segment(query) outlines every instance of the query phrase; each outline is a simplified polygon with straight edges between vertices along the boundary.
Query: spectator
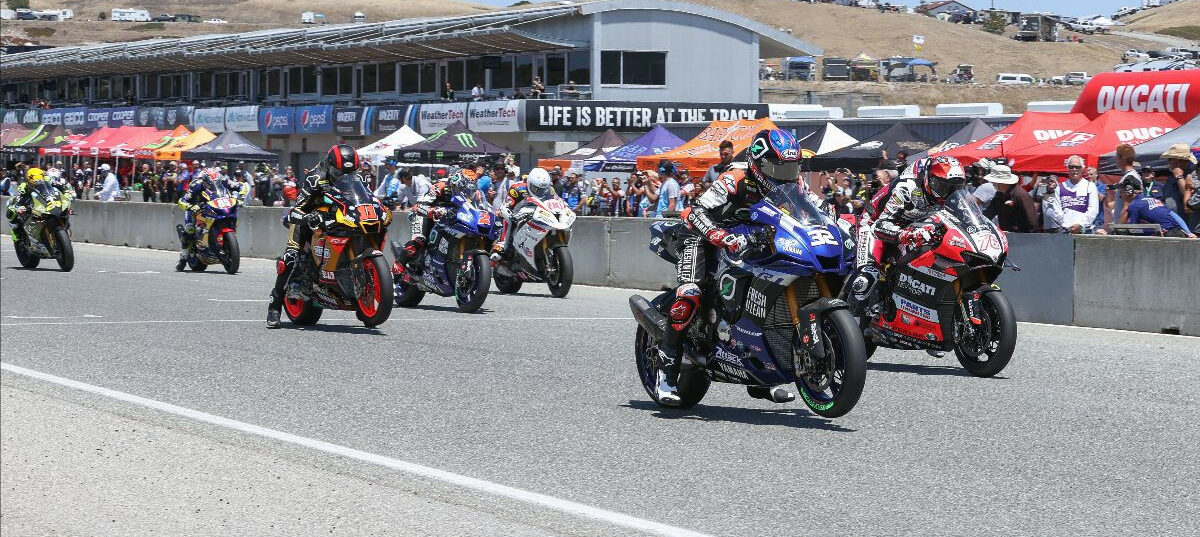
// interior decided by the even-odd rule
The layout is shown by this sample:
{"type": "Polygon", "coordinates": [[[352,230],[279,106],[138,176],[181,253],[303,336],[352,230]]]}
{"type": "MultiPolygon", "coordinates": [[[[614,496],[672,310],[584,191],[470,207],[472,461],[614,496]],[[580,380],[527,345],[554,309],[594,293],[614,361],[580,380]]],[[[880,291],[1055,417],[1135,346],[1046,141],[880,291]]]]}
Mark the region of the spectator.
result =
{"type": "Polygon", "coordinates": [[[574,80],[569,80],[567,84],[562,91],[561,98],[566,99],[571,99],[578,100],[581,96],[581,92],[577,88],[574,80]]]}
{"type": "Polygon", "coordinates": [[[161,176],[160,201],[166,203],[174,203],[178,200],[174,197],[176,192],[178,173],[176,167],[176,163],[172,161],[168,163],[161,176]]]}
{"type": "Polygon", "coordinates": [[[676,170],[672,164],[668,163],[659,168],[659,173],[662,178],[661,185],[658,189],[658,199],[654,215],[657,218],[663,218],[665,215],[680,212],[681,208],[680,204],[681,188],[679,183],[675,176],[676,170]]]}
{"type": "Polygon", "coordinates": [[[1168,167],[1172,176],[1166,180],[1163,191],[1167,207],[1183,217],[1185,221],[1189,224],[1188,228],[1195,228],[1200,220],[1200,212],[1188,207],[1187,201],[1192,199],[1197,188],[1195,183],[1197,159],[1191,152],[1189,145],[1180,143],[1172,146],[1161,156],[1168,160],[1168,167]]]}
{"type": "Polygon", "coordinates": [[[569,207],[578,214],[584,214],[585,189],[579,180],[578,174],[572,173],[568,175],[563,188],[563,197],[569,207]]]}
{"type": "Polygon", "coordinates": [[[441,96],[443,101],[455,101],[455,94],[454,89],[450,82],[445,82],[443,90],[441,96]]]}
{"type": "Polygon", "coordinates": [[[983,208],[983,212],[987,217],[996,219],[1001,229],[1010,232],[1030,233],[1036,230],[1038,225],[1038,211],[1035,203],[1027,190],[1017,185],[1018,177],[1012,173],[1008,166],[996,164],[991,166],[984,178],[994,186],[994,194],[983,208]]]}
{"type": "Polygon", "coordinates": [[[515,177],[519,170],[514,167],[510,166],[505,169],[503,177],[498,180],[493,178],[493,187],[494,194],[491,199],[491,204],[494,211],[499,212],[506,204],[506,197],[512,185],[521,181],[515,177]]]}
{"type": "Polygon", "coordinates": [[[894,169],[898,172],[902,171],[907,165],[908,161],[909,154],[904,150],[898,151],[895,159],[893,163],[895,165],[888,168],[890,169],[894,169]]]}
{"type": "Polygon", "coordinates": [[[561,166],[555,165],[549,173],[552,181],[552,185],[557,193],[564,198],[566,193],[565,178],[562,173],[561,166]]]}
{"type": "Polygon", "coordinates": [[[522,90],[522,89],[518,87],[513,94],[511,98],[515,100],[523,100],[527,98],[526,94],[522,90]]]}
{"type": "Polygon", "coordinates": [[[396,161],[390,158],[384,162],[384,169],[378,184],[372,194],[381,200],[386,200],[385,203],[391,205],[397,202],[397,193],[402,185],[396,172],[396,161]]]}
{"type": "Polygon", "coordinates": [[[645,172],[637,171],[630,179],[625,198],[626,207],[625,210],[627,215],[634,217],[641,216],[640,205],[645,193],[645,172]]]}
{"type": "Polygon", "coordinates": [[[120,183],[115,173],[113,173],[109,164],[106,163],[101,165],[98,174],[98,178],[103,177],[101,190],[98,196],[99,200],[105,202],[114,201],[118,198],[120,191],[120,183]]]}
{"type": "Polygon", "coordinates": [[[360,179],[369,189],[373,189],[378,186],[374,169],[369,163],[365,162],[361,165],[359,175],[360,175],[360,179]]]}
{"type": "Polygon", "coordinates": [[[418,200],[430,192],[432,188],[432,184],[429,178],[422,174],[419,174],[413,177],[411,186],[412,188],[412,200],[418,200]]]}
{"type": "Polygon", "coordinates": [[[1093,222],[1093,229],[1096,234],[1107,234],[1105,227],[1106,217],[1106,213],[1112,209],[1113,205],[1112,197],[1115,196],[1115,192],[1109,192],[1106,184],[1099,179],[1098,171],[1096,167],[1089,166],[1085,170],[1084,177],[1095,185],[1099,204],[1098,210],[1095,218],[1093,222]]]}
{"type": "Polygon", "coordinates": [[[704,181],[710,183],[716,182],[720,175],[727,171],[731,168],[735,154],[732,142],[728,140],[722,140],[719,145],[719,153],[720,161],[709,168],[704,177],[704,181]]]}
{"type": "Polygon", "coordinates": [[[1063,232],[1075,234],[1090,233],[1099,207],[1098,194],[1095,185],[1083,177],[1084,169],[1084,159],[1076,154],[1067,159],[1068,179],[1050,191],[1043,203],[1046,223],[1045,230],[1052,232],[1063,232]]]}
{"type": "Polygon", "coordinates": [[[503,161],[495,161],[487,174],[481,176],[478,185],[481,193],[489,204],[494,202],[495,198],[502,192],[497,189],[507,180],[508,171],[507,167],[503,161]]]}
{"type": "Polygon", "coordinates": [[[639,215],[646,217],[654,217],[659,203],[661,182],[660,178],[657,172],[651,170],[646,172],[646,178],[644,193],[639,203],[639,215]]]}
{"type": "Polygon", "coordinates": [[[471,91],[471,96],[473,101],[480,101],[484,100],[485,94],[484,90],[481,85],[478,81],[474,86],[471,91]]]}
{"type": "Polygon", "coordinates": [[[529,92],[529,98],[534,99],[541,99],[545,91],[545,87],[542,81],[541,76],[535,76],[529,92]]]}
{"type": "Polygon", "coordinates": [[[1109,189],[1111,198],[1113,198],[1112,215],[1112,223],[1118,222],[1124,210],[1124,199],[1120,192],[1122,182],[1127,178],[1137,179],[1144,185],[1153,177],[1151,169],[1147,167],[1142,171],[1149,172],[1144,180],[1138,170],[1139,164],[1134,160],[1136,153],[1131,144],[1119,144],[1115,151],[1117,166],[1121,169],[1122,176],[1118,179],[1117,188],[1109,189]]]}
{"type": "Polygon", "coordinates": [[[594,185],[588,209],[590,215],[597,216],[610,216],[614,196],[607,183],[603,178],[597,178],[591,183],[594,185]]]}
{"type": "Polygon", "coordinates": [[[139,185],[142,191],[143,202],[158,202],[158,197],[157,177],[152,171],[148,163],[143,163],[140,170],[135,177],[136,184],[139,185]]]}
{"type": "Polygon", "coordinates": [[[285,206],[293,206],[298,198],[299,192],[297,182],[297,178],[292,167],[288,166],[283,174],[282,185],[282,192],[285,206]]]}
{"type": "Polygon", "coordinates": [[[1159,224],[1163,236],[1185,238],[1196,238],[1195,234],[1189,231],[1184,221],[1178,214],[1166,207],[1162,201],[1144,196],[1143,183],[1138,179],[1127,175],[1121,182],[1121,191],[1127,209],[1120,219],[1121,223],[1131,222],[1142,224],[1159,224]]]}
{"type": "Polygon", "coordinates": [[[624,208],[626,192],[621,187],[621,180],[617,176],[611,179],[610,191],[612,192],[613,196],[611,211],[610,216],[616,217],[623,216],[625,212],[624,208]]]}

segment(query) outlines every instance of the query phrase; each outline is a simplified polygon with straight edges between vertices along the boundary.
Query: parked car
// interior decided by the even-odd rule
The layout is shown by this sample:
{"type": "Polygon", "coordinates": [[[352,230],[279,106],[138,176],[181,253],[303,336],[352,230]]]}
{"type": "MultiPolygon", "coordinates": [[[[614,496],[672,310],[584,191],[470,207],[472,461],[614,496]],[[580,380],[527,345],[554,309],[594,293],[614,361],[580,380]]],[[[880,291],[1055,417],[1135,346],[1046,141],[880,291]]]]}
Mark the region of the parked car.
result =
{"type": "Polygon", "coordinates": [[[1151,58],[1147,53],[1136,49],[1129,49],[1124,52],[1121,59],[1125,62],[1140,61],[1147,61],[1151,58]]]}
{"type": "Polygon", "coordinates": [[[1067,77],[1059,75],[1061,76],[1054,76],[1050,78],[1048,82],[1053,85],[1063,85],[1066,83],[1065,78],[1067,77]]]}
{"type": "Polygon", "coordinates": [[[1032,85],[1036,82],[1030,74],[1015,73],[998,73],[996,79],[996,83],[1002,85],[1032,85]]]}
{"type": "Polygon", "coordinates": [[[1157,71],[1180,70],[1188,70],[1200,68],[1200,63],[1196,60],[1187,60],[1160,59],[1148,61],[1123,64],[1115,66],[1113,72],[1140,72],[1157,71]]]}
{"type": "Polygon", "coordinates": [[[960,64],[952,71],[946,80],[947,83],[963,84],[972,83],[974,79],[973,69],[973,65],[969,64],[960,64]]]}
{"type": "Polygon", "coordinates": [[[1068,72],[1064,78],[1064,83],[1068,85],[1084,85],[1092,78],[1085,72],[1068,72]]]}
{"type": "Polygon", "coordinates": [[[175,22],[201,23],[201,19],[199,16],[191,14],[179,14],[175,16],[175,22]]]}
{"type": "Polygon", "coordinates": [[[1066,25],[1069,30],[1090,35],[1094,34],[1099,29],[1096,25],[1089,21],[1076,21],[1066,25]]]}
{"type": "Polygon", "coordinates": [[[173,15],[164,13],[156,17],[152,18],[152,22],[175,22],[177,18],[173,15]]]}
{"type": "Polygon", "coordinates": [[[16,20],[37,20],[37,16],[31,11],[16,11],[16,20]]]}
{"type": "Polygon", "coordinates": [[[212,18],[214,19],[205,20],[204,23],[215,24],[225,24],[228,22],[224,20],[219,18],[212,18]]]}

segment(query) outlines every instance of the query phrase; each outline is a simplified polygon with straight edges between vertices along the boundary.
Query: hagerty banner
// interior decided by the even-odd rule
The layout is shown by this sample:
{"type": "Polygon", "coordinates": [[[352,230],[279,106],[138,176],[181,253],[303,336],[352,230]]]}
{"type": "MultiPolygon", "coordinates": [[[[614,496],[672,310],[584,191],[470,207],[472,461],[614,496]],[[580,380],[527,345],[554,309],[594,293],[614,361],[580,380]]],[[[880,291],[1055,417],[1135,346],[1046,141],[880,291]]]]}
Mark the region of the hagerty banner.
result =
{"type": "Polygon", "coordinates": [[[610,128],[618,131],[633,132],[648,130],[656,124],[667,123],[707,123],[713,121],[750,120],[768,117],[769,112],[767,104],[651,102],[637,103],[613,101],[529,100],[526,104],[525,117],[526,131],[588,131],[601,132],[610,128]]]}

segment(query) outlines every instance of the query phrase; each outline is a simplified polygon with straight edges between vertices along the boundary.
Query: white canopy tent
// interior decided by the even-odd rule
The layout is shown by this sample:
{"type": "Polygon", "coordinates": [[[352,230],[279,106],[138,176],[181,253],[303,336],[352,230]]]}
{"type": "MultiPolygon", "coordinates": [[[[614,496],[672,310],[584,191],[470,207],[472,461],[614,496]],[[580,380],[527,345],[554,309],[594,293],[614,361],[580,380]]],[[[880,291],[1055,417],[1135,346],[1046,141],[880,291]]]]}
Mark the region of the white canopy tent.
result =
{"type": "Polygon", "coordinates": [[[395,156],[396,149],[422,142],[426,139],[406,124],[401,129],[378,141],[361,148],[358,151],[361,158],[375,166],[383,165],[386,160],[395,156]]]}

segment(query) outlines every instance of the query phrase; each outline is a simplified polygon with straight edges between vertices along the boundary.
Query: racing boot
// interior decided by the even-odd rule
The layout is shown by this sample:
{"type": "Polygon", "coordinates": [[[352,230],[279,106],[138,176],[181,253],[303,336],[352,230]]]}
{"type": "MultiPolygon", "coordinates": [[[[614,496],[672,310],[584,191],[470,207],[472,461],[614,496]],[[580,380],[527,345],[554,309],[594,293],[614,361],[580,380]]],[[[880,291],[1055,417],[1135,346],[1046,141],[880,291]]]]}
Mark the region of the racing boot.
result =
{"type": "Polygon", "coordinates": [[[657,372],[656,393],[659,403],[670,406],[677,406],[682,402],[678,393],[677,386],[680,364],[679,349],[669,350],[659,347],[659,355],[660,367],[657,372]]]}
{"type": "Polygon", "coordinates": [[[281,323],[281,306],[275,306],[270,308],[269,306],[267,316],[266,325],[268,329],[276,329],[280,327],[281,323]]]}
{"type": "Polygon", "coordinates": [[[927,354],[933,357],[940,358],[945,356],[946,352],[941,350],[927,349],[927,354]]]}
{"type": "Polygon", "coordinates": [[[391,245],[396,261],[393,265],[392,270],[394,276],[398,276],[402,278],[406,284],[411,283],[411,276],[407,268],[407,264],[410,260],[414,259],[427,244],[427,239],[422,236],[416,236],[401,247],[398,241],[392,241],[391,245]]]}
{"type": "Polygon", "coordinates": [[[878,304],[880,300],[879,291],[880,271],[874,264],[867,264],[860,269],[851,284],[851,292],[849,296],[850,310],[858,315],[862,315],[867,309],[878,304]]]}
{"type": "Polygon", "coordinates": [[[677,387],[681,365],[681,348],[685,334],[699,308],[701,292],[698,286],[692,282],[679,286],[676,291],[676,298],[668,313],[669,325],[659,346],[660,367],[657,376],[656,394],[660,402],[667,405],[678,405],[681,401],[677,387]]]}
{"type": "Polygon", "coordinates": [[[766,400],[778,403],[784,403],[793,401],[796,395],[782,386],[771,387],[767,386],[747,386],[747,393],[753,398],[766,400]]]}

